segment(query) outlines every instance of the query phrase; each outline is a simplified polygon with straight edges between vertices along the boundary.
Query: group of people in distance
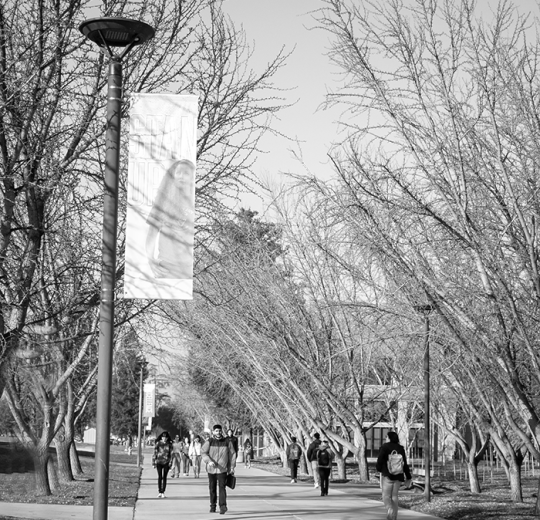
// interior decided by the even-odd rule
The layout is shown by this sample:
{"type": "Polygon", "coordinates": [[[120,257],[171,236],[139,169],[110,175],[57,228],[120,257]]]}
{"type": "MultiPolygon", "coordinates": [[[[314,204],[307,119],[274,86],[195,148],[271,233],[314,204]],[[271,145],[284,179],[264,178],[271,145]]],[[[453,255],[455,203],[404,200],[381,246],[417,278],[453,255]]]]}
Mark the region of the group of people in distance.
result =
{"type": "MultiPolygon", "coordinates": [[[[387,520],[396,520],[398,509],[398,491],[404,482],[406,487],[410,487],[411,481],[411,475],[404,448],[399,442],[399,437],[397,433],[392,431],[387,434],[386,441],[381,447],[375,468],[380,474],[380,484],[383,502],[387,510],[387,520]]],[[[311,464],[315,488],[320,488],[320,496],[327,496],[334,454],[330,449],[328,442],[320,439],[320,433],[315,433],[306,453],[307,461],[311,464]]],[[[297,482],[298,465],[302,454],[302,449],[295,437],[291,437],[291,444],[287,447],[286,454],[290,469],[291,484],[297,482]]]]}
{"type": "MultiPolygon", "coordinates": [[[[309,446],[306,455],[307,460],[310,464],[313,470],[314,484],[315,489],[320,487],[321,496],[327,496],[332,465],[335,455],[330,449],[328,442],[320,439],[320,434],[316,432],[313,436],[313,440],[309,446]]],[[[290,469],[291,483],[292,484],[297,482],[298,465],[302,454],[302,448],[298,443],[296,437],[291,437],[291,444],[287,447],[286,454],[290,469]]]]}
{"type": "MultiPolygon", "coordinates": [[[[182,466],[184,476],[189,476],[189,464],[193,465],[195,478],[199,478],[201,462],[205,463],[209,482],[210,504],[210,512],[216,512],[219,497],[219,513],[224,514],[227,510],[227,497],[226,488],[228,476],[234,475],[238,450],[238,439],[229,428],[226,437],[220,424],[213,427],[211,436],[203,442],[198,435],[190,442],[188,437],[181,441],[176,437],[174,444],[168,432],[162,432],[156,440],[152,462],[158,473],[159,498],[164,498],[169,468],[173,468],[173,478],[176,470],[179,476],[182,466]]],[[[410,488],[411,476],[404,447],[399,443],[398,433],[388,432],[386,441],[381,447],[375,468],[379,471],[383,502],[387,510],[387,520],[396,520],[398,509],[398,491],[403,482],[410,488]]],[[[327,496],[332,465],[335,456],[326,440],[320,440],[320,433],[315,433],[306,453],[306,459],[312,466],[315,488],[320,488],[320,496],[327,496]]],[[[292,437],[286,451],[286,456],[290,469],[291,483],[297,483],[298,465],[303,452],[295,437],[292,437]]],[[[244,444],[245,468],[251,467],[252,445],[248,438],[244,444]]]]}
{"type": "MultiPolygon", "coordinates": [[[[218,488],[219,490],[219,513],[224,514],[227,510],[227,495],[226,491],[227,477],[234,474],[238,449],[238,438],[234,436],[232,430],[228,429],[228,436],[224,436],[221,425],[214,425],[211,436],[203,441],[200,436],[196,435],[191,443],[189,437],[181,441],[177,435],[174,442],[167,431],[162,432],[156,440],[152,459],[152,463],[158,474],[158,498],[165,498],[168,471],[172,469],[172,477],[180,476],[181,471],[184,476],[189,476],[190,466],[193,466],[194,477],[199,479],[201,463],[205,463],[209,482],[210,504],[210,512],[216,512],[218,501],[218,488]]],[[[249,446],[249,457],[245,467],[251,467],[251,442],[246,442],[243,447],[249,446]]]]}

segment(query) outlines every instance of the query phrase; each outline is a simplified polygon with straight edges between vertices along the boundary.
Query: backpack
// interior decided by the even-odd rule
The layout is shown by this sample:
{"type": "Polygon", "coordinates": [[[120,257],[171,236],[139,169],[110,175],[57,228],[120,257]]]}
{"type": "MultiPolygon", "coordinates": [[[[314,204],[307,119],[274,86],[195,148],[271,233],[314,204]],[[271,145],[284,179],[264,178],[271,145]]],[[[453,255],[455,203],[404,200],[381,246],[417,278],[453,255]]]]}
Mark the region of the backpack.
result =
{"type": "Polygon", "coordinates": [[[319,466],[328,467],[330,464],[330,456],[327,450],[325,449],[323,450],[319,450],[317,456],[317,461],[319,466]]]}
{"type": "Polygon", "coordinates": [[[404,471],[404,461],[402,455],[395,450],[394,449],[388,457],[387,465],[389,474],[396,475],[402,474],[404,471]]]}
{"type": "Polygon", "coordinates": [[[290,459],[293,460],[299,459],[300,455],[300,449],[298,445],[297,444],[293,444],[292,446],[291,444],[290,455],[290,459]]]}

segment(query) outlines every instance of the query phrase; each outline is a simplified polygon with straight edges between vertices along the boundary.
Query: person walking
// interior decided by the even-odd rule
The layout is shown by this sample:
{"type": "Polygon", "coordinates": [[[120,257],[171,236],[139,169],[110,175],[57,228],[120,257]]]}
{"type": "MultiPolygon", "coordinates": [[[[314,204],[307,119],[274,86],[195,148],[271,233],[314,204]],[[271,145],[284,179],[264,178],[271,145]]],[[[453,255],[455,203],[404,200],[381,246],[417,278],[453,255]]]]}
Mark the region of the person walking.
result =
{"type": "Polygon", "coordinates": [[[188,437],[185,437],[181,449],[182,453],[181,454],[182,458],[183,474],[185,476],[189,476],[190,466],[191,462],[189,454],[190,445],[190,441],[188,437]]]}
{"type": "Polygon", "coordinates": [[[171,478],[175,478],[180,476],[181,468],[181,456],[182,458],[181,449],[183,444],[178,435],[176,435],[173,444],[173,448],[171,470],[171,478]]]}
{"type": "Polygon", "coordinates": [[[167,475],[172,462],[173,445],[172,440],[168,432],[164,430],[158,437],[155,442],[154,451],[152,458],[152,466],[157,469],[158,477],[158,498],[165,498],[165,493],[167,482],[167,475]]]}
{"type": "Polygon", "coordinates": [[[405,482],[406,487],[410,487],[411,479],[411,475],[406,456],[405,450],[399,442],[399,438],[396,432],[391,431],[387,433],[386,442],[381,447],[376,465],[376,470],[380,473],[382,496],[383,502],[387,510],[387,520],[396,520],[398,512],[398,492],[402,483],[405,482]]]}
{"type": "Polygon", "coordinates": [[[204,443],[201,450],[202,460],[205,463],[209,481],[210,503],[210,512],[216,512],[216,507],[218,499],[217,492],[217,488],[219,484],[219,502],[220,514],[224,514],[227,510],[227,504],[226,483],[228,474],[234,474],[236,463],[236,455],[232,443],[223,435],[223,431],[221,425],[215,424],[212,430],[212,437],[204,443]]]}
{"type": "Polygon", "coordinates": [[[232,444],[235,451],[236,455],[238,455],[238,439],[234,434],[232,429],[228,429],[227,432],[227,439],[229,439],[232,444]]]}
{"type": "Polygon", "coordinates": [[[291,484],[297,482],[297,478],[298,466],[300,458],[302,453],[302,449],[298,443],[296,437],[291,437],[291,444],[287,446],[286,455],[290,468],[291,484]]]}
{"type": "Polygon", "coordinates": [[[329,481],[334,457],[334,453],[330,450],[328,442],[323,440],[317,449],[316,456],[321,492],[320,496],[328,496],[329,481]]]}
{"type": "Polygon", "coordinates": [[[313,433],[313,440],[309,446],[307,452],[307,458],[309,463],[311,464],[314,481],[314,488],[318,488],[320,485],[320,479],[318,470],[317,455],[317,451],[321,443],[319,433],[313,433]]]}
{"type": "Polygon", "coordinates": [[[251,468],[252,452],[252,448],[253,450],[252,444],[250,438],[246,438],[244,442],[244,456],[245,468],[251,468]]]}
{"type": "Polygon", "coordinates": [[[193,440],[189,448],[189,456],[191,460],[193,467],[194,474],[194,478],[200,478],[200,470],[202,457],[201,453],[202,445],[200,436],[197,435],[193,440]]]}

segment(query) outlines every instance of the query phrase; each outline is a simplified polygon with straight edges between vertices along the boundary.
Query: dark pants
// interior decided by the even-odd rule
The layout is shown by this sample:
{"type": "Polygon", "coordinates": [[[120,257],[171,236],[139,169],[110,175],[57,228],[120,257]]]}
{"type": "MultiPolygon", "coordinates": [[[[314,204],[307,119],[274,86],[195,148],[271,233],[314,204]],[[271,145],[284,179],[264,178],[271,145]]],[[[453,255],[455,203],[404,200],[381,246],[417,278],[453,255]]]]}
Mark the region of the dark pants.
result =
{"type": "Polygon", "coordinates": [[[169,469],[169,464],[156,464],[156,466],[158,474],[158,492],[160,493],[164,493],[166,488],[167,482],[167,476],[169,469]]]}
{"type": "Polygon", "coordinates": [[[291,479],[292,479],[296,480],[297,478],[298,468],[299,460],[297,459],[295,460],[291,460],[289,461],[291,473],[291,479]]]}
{"type": "Polygon", "coordinates": [[[331,471],[331,468],[329,468],[319,467],[318,469],[320,478],[321,494],[322,495],[328,495],[329,479],[331,471]]]}
{"type": "Polygon", "coordinates": [[[217,502],[217,488],[219,483],[219,504],[220,508],[226,506],[227,504],[226,485],[227,473],[220,473],[216,474],[208,473],[209,484],[210,498],[210,503],[211,507],[215,507],[217,502]]]}

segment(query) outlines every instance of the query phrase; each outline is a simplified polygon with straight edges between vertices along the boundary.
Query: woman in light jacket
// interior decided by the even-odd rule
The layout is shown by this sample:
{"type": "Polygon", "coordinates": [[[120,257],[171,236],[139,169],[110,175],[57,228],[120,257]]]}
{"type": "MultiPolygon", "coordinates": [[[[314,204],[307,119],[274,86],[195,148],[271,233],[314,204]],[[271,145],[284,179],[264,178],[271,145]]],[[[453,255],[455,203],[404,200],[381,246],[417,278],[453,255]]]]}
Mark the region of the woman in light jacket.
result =
{"type": "Polygon", "coordinates": [[[201,441],[200,436],[196,436],[193,441],[189,448],[189,456],[191,460],[193,467],[194,474],[194,478],[200,478],[200,472],[202,456],[201,451],[202,445],[201,441]]]}

